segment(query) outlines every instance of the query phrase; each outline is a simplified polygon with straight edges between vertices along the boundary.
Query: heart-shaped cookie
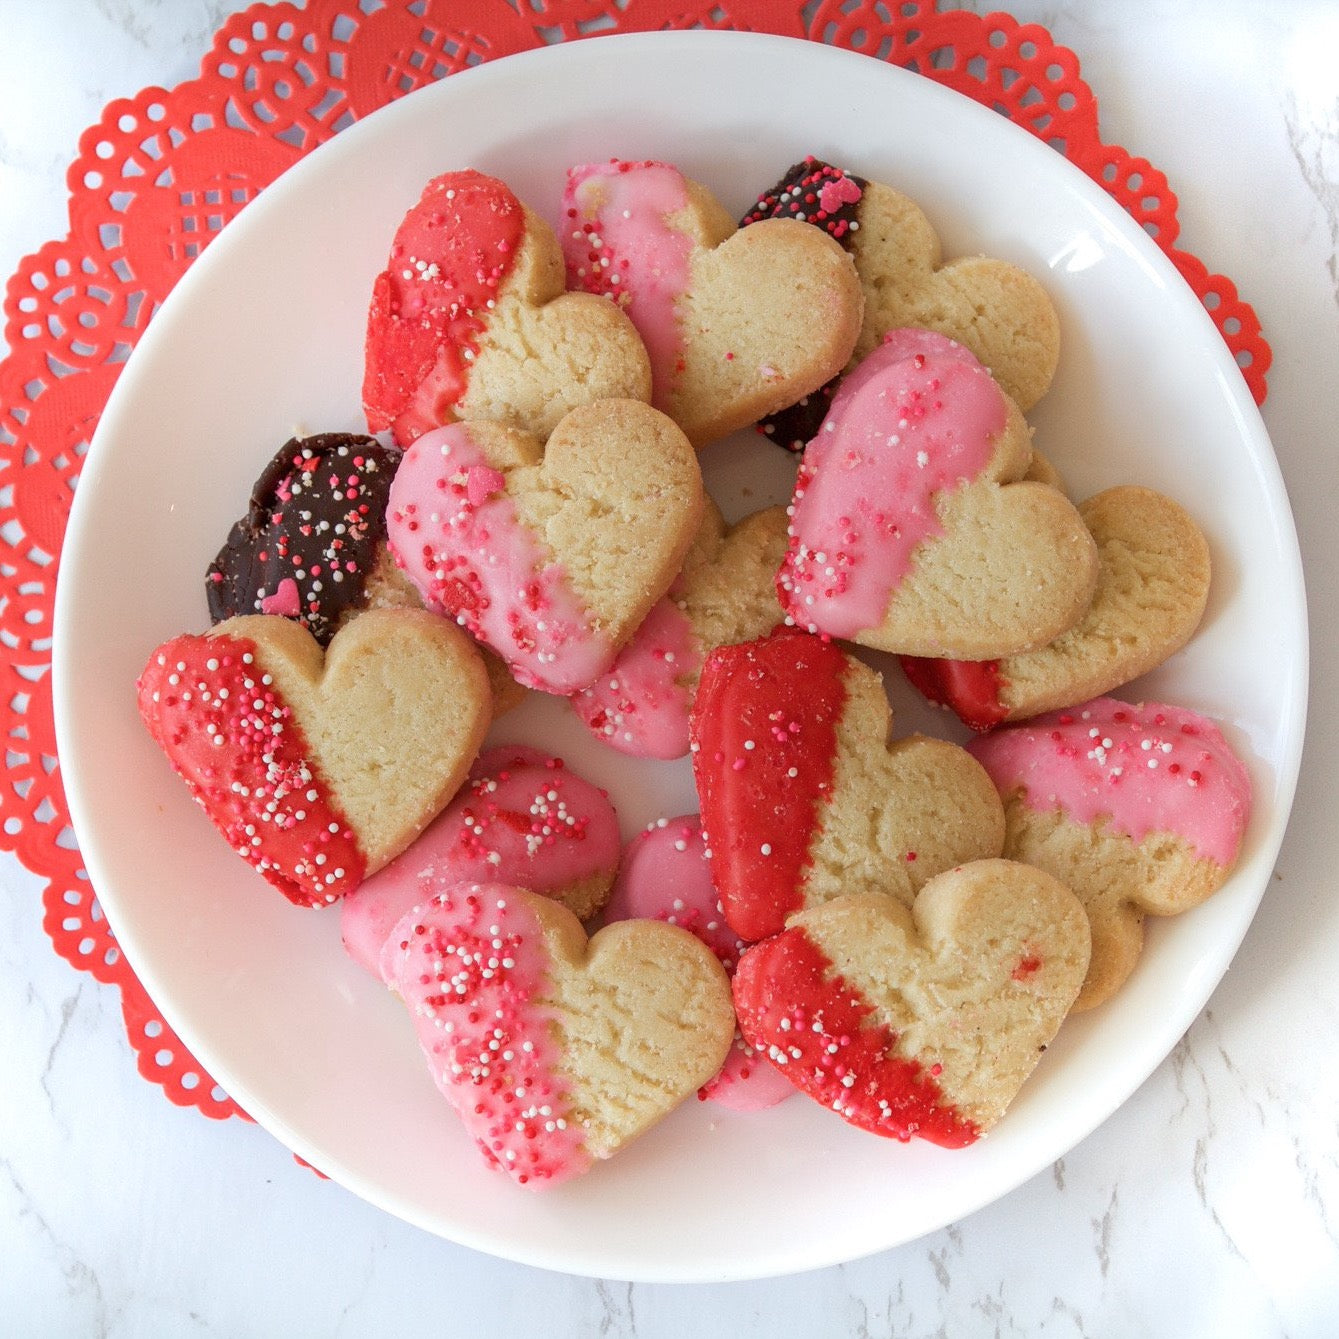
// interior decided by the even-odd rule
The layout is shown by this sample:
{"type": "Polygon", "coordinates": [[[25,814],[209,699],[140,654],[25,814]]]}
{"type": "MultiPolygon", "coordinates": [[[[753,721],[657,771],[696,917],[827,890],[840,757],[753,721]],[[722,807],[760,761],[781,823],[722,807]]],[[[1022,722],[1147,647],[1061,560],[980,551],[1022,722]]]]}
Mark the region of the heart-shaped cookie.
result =
{"type": "Polygon", "coordinates": [[[1044,484],[1022,480],[1032,463],[1029,428],[969,350],[932,331],[896,330],[843,381],[820,431],[805,450],[795,489],[788,554],[778,577],[778,591],[788,615],[801,627],[901,654],[987,659],[1044,646],[1078,621],[1090,602],[1099,572],[1096,545],[1075,508],[1060,492],[1044,484]]]}
{"type": "MultiPolygon", "coordinates": [[[[603,914],[603,924],[630,919],[654,919],[682,927],[703,941],[716,955],[729,976],[733,973],[745,943],[728,925],[712,877],[701,826],[697,814],[657,820],[631,840],[621,859],[618,878],[603,914]]],[[[734,1042],[721,1070],[703,1086],[700,1096],[733,1110],[754,1111],[773,1106],[793,1093],[793,1088],[766,1058],[759,1055],[736,1030],[734,1042]]]]}
{"type": "Polygon", "coordinates": [[[1214,723],[1187,709],[1160,703],[1133,705],[1105,698],[998,730],[971,742],[968,749],[981,761],[1004,798],[1007,823],[1006,855],[1048,870],[1074,890],[1086,908],[1092,928],[1092,963],[1076,1008],[1092,1008],[1110,998],[1131,973],[1143,948],[1145,915],[1167,916],[1192,909],[1220,887],[1236,862],[1252,801],[1248,773],[1214,723]]]}
{"type": "Polygon", "coordinates": [[[203,636],[181,635],[155,650],[138,682],[138,703],[145,724],[211,820],[233,848],[291,900],[306,907],[335,902],[405,849],[452,797],[466,774],[489,724],[489,687],[481,658],[468,638],[448,622],[424,611],[386,610],[365,612],[336,634],[325,654],[307,630],[286,618],[260,615],[230,619],[203,636]]]}
{"type": "Polygon", "coordinates": [[[621,312],[586,295],[566,294],[562,253],[550,226],[521,203],[503,182],[470,169],[433,178],[397,230],[386,269],[375,280],[367,324],[363,403],[371,431],[390,430],[401,447],[444,422],[479,419],[503,422],[545,438],[568,408],[600,398],[650,398],[650,365],[636,330],[621,312]]]}
{"type": "Polygon", "coordinates": [[[804,912],[782,934],[747,949],[732,983],[740,1029],[792,1083],[860,1129],[903,1140],[916,1136],[950,1148],[971,1144],[999,1120],[1055,1035],[1080,988],[1089,959],[1089,930],[1082,906],[1071,892],[1050,875],[1025,865],[995,858],[947,871],[925,885],[911,909],[878,894],[853,894],[804,912]]]}
{"type": "Polygon", "coordinates": [[[556,426],[546,445],[518,430],[484,422],[450,425],[421,438],[407,452],[391,489],[387,531],[392,552],[431,608],[447,613],[508,662],[519,683],[565,696],[588,686],[602,675],[677,574],[701,519],[705,496],[694,450],[670,419],[638,400],[607,400],[573,410],[556,426]]]}
{"type": "Polygon", "coordinates": [[[1162,663],[1188,642],[1201,621],[1209,590],[1212,564],[1207,542],[1194,520],[1173,500],[1144,487],[1123,486],[1107,490],[1082,503],[1078,510],[1096,542],[1101,570],[1090,607],[1074,626],[1041,649],[992,661],[970,662],[903,657],[902,664],[911,682],[930,700],[950,707],[970,728],[981,730],[1087,701],[1133,680],[1162,663]]]}
{"type": "Polygon", "coordinates": [[[388,980],[410,1009],[434,1078],[490,1162],[530,1188],[542,1188],[583,1172],[596,1160],[609,1157],[691,1095],[718,1070],[732,1042],[734,1021],[727,978],[714,954],[689,932],[657,921],[624,921],[601,930],[590,941],[575,916],[562,905],[533,893],[497,884],[461,884],[441,892],[400,920],[386,956],[388,980]]]}
{"type": "Polygon", "coordinates": [[[948,742],[914,735],[887,745],[892,715],[878,675],[832,643],[789,628],[757,642],[721,648],[707,659],[692,716],[693,765],[714,880],[730,925],[747,941],[777,933],[794,912],[854,891],[871,889],[908,903],[930,877],[961,862],[999,855],[1004,841],[1003,813],[988,775],[964,750],[948,742]]]}
{"type": "Polygon", "coordinates": [[[751,514],[729,528],[709,498],[698,534],[668,595],[656,605],[610,668],[598,681],[571,699],[574,710],[596,737],[619,751],[635,756],[668,759],[684,756],[689,750],[689,715],[705,655],[718,646],[748,641],[765,634],[784,619],[775,593],[775,574],[785,553],[787,522],[784,508],[775,507],[751,514]]]}
{"type": "MultiPolygon", "coordinates": [[[[1059,356],[1059,322],[1047,292],[1035,278],[1011,263],[983,256],[962,257],[943,265],[940,240],[919,206],[900,193],[812,157],[793,166],[757,203],[741,222],[748,227],[763,219],[799,219],[826,231],[852,255],[865,297],[864,318],[852,363],[862,360],[893,328],[918,327],[934,330],[964,345],[987,367],[1006,394],[1025,412],[1041,398],[1054,376],[1059,356]]],[[[762,429],[780,445],[800,452],[818,430],[837,385],[830,383],[804,401],[767,419],[762,429]]]]}
{"type": "Polygon", "coordinates": [[[366,970],[381,980],[381,953],[394,926],[405,914],[441,887],[468,881],[491,881],[518,885],[560,901],[584,921],[598,911],[608,897],[619,864],[620,840],[617,817],[606,793],[564,765],[562,760],[524,746],[502,745],[479,755],[458,795],[407,851],[368,879],[340,904],[341,932],[347,952],[366,970]]]}
{"type": "Polygon", "coordinates": [[[854,265],[838,244],[819,231],[791,221],[776,221],[739,231],[730,216],[706,189],[666,163],[610,161],[571,168],[564,194],[561,238],[567,261],[569,287],[610,297],[626,311],[644,340],[652,361],[653,403],[670,415],[699,447],[798,400],[822,385],[847,363],[859,332],[863,300],[854,265]]]}

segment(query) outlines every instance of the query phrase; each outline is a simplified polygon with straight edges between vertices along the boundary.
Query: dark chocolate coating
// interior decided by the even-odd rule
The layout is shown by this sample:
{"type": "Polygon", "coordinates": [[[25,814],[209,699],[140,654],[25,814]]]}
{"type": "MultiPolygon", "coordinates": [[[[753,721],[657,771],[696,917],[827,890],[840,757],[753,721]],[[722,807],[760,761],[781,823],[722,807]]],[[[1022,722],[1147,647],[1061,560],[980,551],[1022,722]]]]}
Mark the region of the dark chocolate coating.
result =
{"type": "Polygon", "coordinates": [[[403,452],[382,446],[372,437],[342,433],[325,433],[286,442],[254,484],[248,514],[235,523],[205,577],[210,620],[215,624],[233,616],[267,612],[264,602],[280,593],[281,582],[291,578],[296,584],[299,609],[295,615],[323,647],[329,644],[345,611],[364,605],[366,580],[386,539],[386,510],[390,486],[403,452]]]}
{"type": "MultiPolygon", "coordinates": [[[[859,206],[868,181],[812,156],[792,166],[778,182],[760,195],[755,205],[741,220],[741,227],[768,218],[798,219],[824,229],[848,250],[859,227],[859,206]],[[837,192],[839,198],[825,210],[819,196],[825,185],[849,182],[857,188],[852,199],[850,191],[837,192]]],[[[803,400],[764,419],[759,425],[761,431],[789,451],[800,452],[817,432],[830,405],[836,386],[835,379],[803,400]]]]}

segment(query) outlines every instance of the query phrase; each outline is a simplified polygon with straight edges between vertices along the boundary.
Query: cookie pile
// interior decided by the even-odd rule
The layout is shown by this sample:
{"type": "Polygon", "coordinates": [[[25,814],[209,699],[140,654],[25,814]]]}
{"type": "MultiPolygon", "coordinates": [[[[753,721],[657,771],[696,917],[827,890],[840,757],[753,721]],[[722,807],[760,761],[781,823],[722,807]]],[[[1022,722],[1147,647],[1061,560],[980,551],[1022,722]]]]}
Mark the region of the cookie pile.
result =
{"type": "Polygon", "coordinates": [[[611,1155],[693,1094],[746,1113],[804,1091],[849,1123],[895,1139],[971,1144],[999,1120],[1070,1012],[1109,1000],[1137,965],[1145,917],[1188,910],[1219,888],[1237,859],[1250,806],[1249,776],[1215,724],[1187,709],[1108,696],[1182,648],[1201,622],[1211,575],[1205,536],[1178,503],[1132,483],[1075,504],[1034,446],[1026,414],[1050,385],[1059,357],[1059,322],[1042,286],[1015,266],[980,256],[945,261],[925,214],[896,190],[809,158],[763,194],[738,226],[712,194],[667,163],[611,161],[572,167],[552,226],[499,180],[468,170],[436,177],[406,215],[370,295],[362,397],[369,435],[325,433],[281,447],[205,577],[211,630],[175,638],[153,651],[136,687],[145,725],[230,845],[298,906],[338,904],[348,954],[405,1002],[434,1080],[489,1162],[528,1187],[553,1186],[611,1155]],[[621,850],[617,803],[535,742],[481,751],[490,723],[529,691],[562,696],[597,741],[637,758],[690,760],[701,812],[662,818],[621,850]],[[799,456],[793,500],[727,525],[703,486],[699,450],[751,424],[799,456]],[[919,735],[895,739],[877,657],[979,734],[967,747],[919,735]]]}

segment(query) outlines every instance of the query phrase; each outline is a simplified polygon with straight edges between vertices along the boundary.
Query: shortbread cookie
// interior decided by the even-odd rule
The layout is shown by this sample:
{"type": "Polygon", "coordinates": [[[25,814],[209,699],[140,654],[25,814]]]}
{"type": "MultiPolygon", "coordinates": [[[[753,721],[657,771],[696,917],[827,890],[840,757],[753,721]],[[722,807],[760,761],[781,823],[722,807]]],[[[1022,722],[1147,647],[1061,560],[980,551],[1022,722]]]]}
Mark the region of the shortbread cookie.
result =
{"type": "Polygon", "coordinates": [[[1133,971],[1142,948],[1145,915],[1173,915],[1196,907],[1221,886],[1236,862],[1252,801],[1248,773],[1215,724],[1190,710],[1158,703],[1133,705],[1103,697],[1066,712],[1049,713],[1024,724],[1006,727],[973,741],[968,747],[986,768],[1004,798],[1008,828],[1006,854],[1052,872],[1071,886],[1086,908],[1092,928],[1092,965],[1076,1008],[1091,1008],[1110,998],[1133,971]]]}
{"type": "MultiPolygon", "coordinates": [[[[729,926],[714,885],[699,816],[686,815],[654,822],[634,838],[624,852],[614,889],[603,914],[603,924],[629,919],[653,919],[680,926],[697,936],[716,954],[727,974],[732,976],[745,943],[729,926]]],[[[700,1096],[733,1110],[754,1111],[772,1107],[795,1091],[766,1058],[758,1054],[736,1029],[734,1042],[721,1070],[701,1088],[700,1096]]]]}
{"type": "MultiPolygon", "coordinates": [[[[820,228],[840,243],[853,258],[865,298],[864,320],[851,365],[873,351],[887,331],[911,326],[935,330],[966,346],[990,371],[1005,393],[1026,413],[1042,396],[1053,379],[1059,356],[1059,321],[1049,295],[1035,278],[1011,263],[982,256],[960,258],[943,265],[940,240],[922,210],[904,194],[811,157],[792,167],[778,183],[763,194],[741,222],[747,227],[767,219],[799,219],[820,228]]],[[[836,387],[831,382],[795,406],[764,421],[762,429],[779,444],[799,452],[818,430],[836,387]]]]}
{"type": "Polygon", "coordinates": [[[878,674],[833,643],[785,628],[764,640],[720,649],[707,658],[692,717],[693,766],[715,883],[730,924],[747,941],[779,932],[791,914],[850,892],[870,889],[908,903],[931,876],[962,862],[1001,854],[1004,832],[1002,809],[988,775],[963,749],[944,741],[914,735],[887,745],[892,715],[878,674]]]}
{"type": "Polygon", "coordinates": [[[482,660],[470,640],[449,622],[424,611],[386,610],[365,612],[334,636],[325,654],[306,628],[285,618],[261,615],[229,619],[204,636],[182,635],[164,644],[151,657],[138,682],[139,710],[151,733],[227,842],[293,902],[307,907],[336,901],[404,850],[455,794],[475,757],[489,722],[489,688],[482,660]]]}
{"type": "Polygon", "coordinates": [[[853,263],[834,240],[800,224],[776,221],[741,231],[709,191],[666,163],[611,161],[571,168],[563,198],[562,238],[570,288],[611,297],[636,324],[651,357],[654,403],[677,421],[694,444],[700,447],[802,398],[834,376],[849,360],[860,328],[863,299],[853,263]]]}
{"type": "Polygon", "coordinates": [[[786,549],[786,509],[776,506],[750,515],[728,529],[716,506],[708,498],[702,525],[668,597],[657,604],[611,667],[598,681],[571,699],[575,711],[593,733],[614,748],[635,756],[669,759],[683,756],[689,749],[689,715],[705,655],[718,646],[753,640],[784,621],[775,590],[775,576],[786,549]]]}
{"type": "Polygon", "coordinates": [[[673,421],[642,402],[611,399],[571,411],[543,445],[532,436],[504,426],[481,422],[450,425],[421,438],[407,451],[391,491],[387,520],[391,550],[430,608],[447,613],[509,663],[514,677],[525,686],[566,696],[588,686],[604,673],[675,579],[700,522],[705,499],[695,453],[673,421]]]}
{"type": "Polygon", "coordinates": [[[435,1081],[461,1117],[488,1162],[530,1188],[544,1188],[587,1170],[593,1161],[608,1158],[691,1095],[720,1068],[735,1030],[728,981],[714,954],[689,932],[655,921],[627,921],[606,927],[589,940],[573,913],[551,899],[501,884],[466,884],[443,891],[404,917],[392,933],[388,980],[409,1007],[435,1081]]]}
{"type": "Polygon", "coordinates": [[[1101,570],[1092,602],[1078,623],[1044,648],[1001,659],[971,662],[904,657],[901,662],[910,681],[930,700],[950,707],[970,728],[980,730],[1084,702],[1127,683],[1163,663],[1189,641],[1201,621],[1210,586],[1211,562],[1208,544],[1194,520],[1173,500],[1144,487],[1126,486],[1106,490],[1078,508],[1097,545],[1101,570]]]}
{"type": "Polygon", "coordinates": [[[1032,463],[1029,427],[970,351],[932,331],[896,330],[844,380],[819,433],[805,450],[796,484],[787,557],[777,579],[782,605],[798,626],[901,654],[983,660],[1044,646],[1077,622],[1091,601],[1098,574],[1097,547],[1074,506],[1056,489],[1022,479],[1032,463]]]}
{"type": "Polygon", "coordinates": [[[975,862],[943,873],[924,886],[911,909],[878,894],[852,894],[798,915],[783,933],[745,951],[732,984],[739,1026],[756,1048],[766,1053],[790,1081],[857,1127],[904,1141],[914,1136],[951,1148],[971,1144],[998,1122],[1056,1034],[1081,986],[1089,959],[1089,930],[1082,906],[1070,891],[1050,875],[1022,864],[999,859],[975,862]]]}
{"type": "Polygon", "coordinates": [[[375,280],[367,324],[364,408],[371,431],[390,430],[401,447],[448,421],[482,419],[501,422],[544,438],[573,406],[605,398],[650,399],[650,367],[637,332],[621,312],[586,295],[566,294],[562,253],[550,226],[519,201],[503,182],[475,171],[457,171],[433,178],[397,230],[387,267],[375,280]]]}
{"type": "Polygon", "coordinates": [[[608,795],[550,755],[526,746],[502,745],[479,755],[460,793],[406,852],[367,880],[341,903],[342,940],[352,959],[381,980],[381,954],[392,928],[405,914],[439,889],[459,882],[494,881],[521,886],[563,903],[583,921],[597,912],[609,897],[621,855],[618,820],[608,795]]]}

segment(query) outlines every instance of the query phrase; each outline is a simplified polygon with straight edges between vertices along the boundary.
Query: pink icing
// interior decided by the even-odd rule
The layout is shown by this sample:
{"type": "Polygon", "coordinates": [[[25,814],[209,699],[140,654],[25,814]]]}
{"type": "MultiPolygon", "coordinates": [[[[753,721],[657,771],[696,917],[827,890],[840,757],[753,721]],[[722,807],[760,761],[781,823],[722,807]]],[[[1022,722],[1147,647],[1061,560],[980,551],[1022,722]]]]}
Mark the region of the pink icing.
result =
{"type": "Polygon", "coordinates": [[[391,487],[387,516],[388,547],[431,609],[448,614],[510,663],[515,678],[528,687],[565,696],[588,686],[608,668],[615,649],[596,628],[562,567],[518,518],[513,501],[502,488],[505,478],[489,464],[466,423],[455,423],[426,434],[407,450],[391,487]]]}
{"type": "Polygon", "coordinates": [[[821,210],[830,213],[837,213],[842,204],[858,202],[861,198],[863,193],[861,186],[849,176],[842,175],[835,178],[826,180],[819,190],[819,203],[821,210]]]}
{"type": "Polygon", "coordinates": [[[579,1123],[571,1117],[569,1086],[553,1036],[551,1010],[541,1002],[551,966],[540,923],[522,892],[501,883],[459,883],[441,888],[397,923],[387,955],[388,981],[408,1006],[434,1079],[490,1163],[530,1188],[544,1188],[585,1171],[591,1162],[579,1123]]]}
{"type": "Polygon", "coordinates": [[[792,503],[789,550],[778,577],[778,594],[790,618],[808,630],[845,638],[880,624],[896,589],[912,566],[915,548],[944,532],[935,509],[935,495],[980,477],[1007,419],[1006,401],[986,369],[962,345],[929,331],[895,330],[841,384],[820,430],[805,449],[792,503]]]}
{"type": "Polygon", "coordinates": [[[656,602],[631,642],[621,652],[610,669],[596,683],[571,698],[574,710],[596,737],[625,754],[662,759],[680,758],[688,752],[691,697],[683,680],[699,668],[703,659],[690,622],[671,598],[656,602]]]}
{"type": "MultiPolygon", "coordinates": [[[[623,856],[619,876],[603,917],[605,923],[636,918],[663,920],[691,931],[714,952],[731,975],[746,944],[730,929],[713,886],[699,816],[690,815],[656,821],[629,844],[623,856]]],[[[704,1086],[699,1095],[733,1110],[750,1111],[772,1107],[795,1091],[769,1060],[755,1052],[736,1029],[734,1043],[720,1072],[704,1086]]]]}
{"type": "Polygon", "coordinates": [[[665,163],[612,161],[569,168],[562,204],[564,225],[561,231],[570,287],[609,296],[623,306],[647,348],[653,375],[653,404],[664,411],[682,363],[682,336],[675,304],[689,285],[691,238],[667,221],[690,204],[684,177],[676,168],[665,163]]]}
{"type": "Polygon", "coordinates": [[[384,979],[381,957],[393,927],[413,906],[427,899],[427,889],[458,882],[495,880],[551,896],[594,877],[612,878],[621,853],[617,816],[605,793],[543,751],[519,746],[500,746],[478,757],[460,794],[406,852],[362,884],[341,906],[341,931],[348,954],[372,975],[384,979]]]}
{"type": "Polygon", "coordinates": [[[1002,728],[967,745],[1004,794],[1022,785],[1028,806],[1041,812],[1058,805],[1076,823],[1086,825],[1105,815],[1111,827],[1138,842],[1153,832],[1170,832],[1190,844],[1199,855],[1227,868],[1235,862],[1251,806],[1250,776],[1214,723],[1190,710],[1153,702],[1137,706],[1101,697],[1079,707],[1040,716],[1024,724],[1002,728]]]}

